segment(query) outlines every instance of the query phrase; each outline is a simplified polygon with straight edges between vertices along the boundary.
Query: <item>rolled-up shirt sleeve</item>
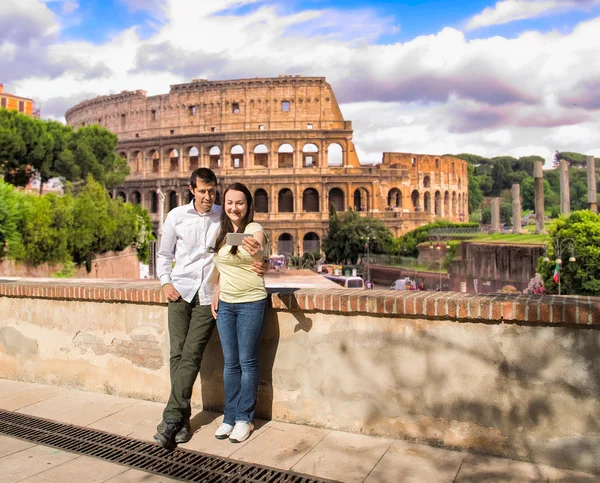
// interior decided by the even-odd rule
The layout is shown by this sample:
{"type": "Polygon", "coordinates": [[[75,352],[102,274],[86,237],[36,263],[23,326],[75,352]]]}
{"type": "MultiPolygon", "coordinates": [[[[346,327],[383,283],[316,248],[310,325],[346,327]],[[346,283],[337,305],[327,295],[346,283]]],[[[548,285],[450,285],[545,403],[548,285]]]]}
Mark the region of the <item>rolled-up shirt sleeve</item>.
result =
{"type": "Polygon", "coordinates": [[[160,280],[161,286],[172,282],[171,275],[173,261],[175,257],[175,253],[177,241],[174,224],[174,216],[170,216],[168,215],[163,225],[163,231],[157,256],[157,274],[160,280]]]}

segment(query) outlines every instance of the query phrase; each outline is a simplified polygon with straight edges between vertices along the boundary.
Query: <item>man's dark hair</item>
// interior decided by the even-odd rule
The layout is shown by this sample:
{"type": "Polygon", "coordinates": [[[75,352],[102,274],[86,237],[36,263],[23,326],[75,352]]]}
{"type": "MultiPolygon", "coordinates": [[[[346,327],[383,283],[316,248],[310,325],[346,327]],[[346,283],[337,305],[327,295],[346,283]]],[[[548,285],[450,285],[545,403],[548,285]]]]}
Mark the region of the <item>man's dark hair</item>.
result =
{"type": "Polygon", "coordinates": [[[195,190],[196,187],[197,179],[204,183],[217,185],[217,178],[215,174],[211,169],[207,168],[196,168],[191,175],[189,183],[195,190]]]}

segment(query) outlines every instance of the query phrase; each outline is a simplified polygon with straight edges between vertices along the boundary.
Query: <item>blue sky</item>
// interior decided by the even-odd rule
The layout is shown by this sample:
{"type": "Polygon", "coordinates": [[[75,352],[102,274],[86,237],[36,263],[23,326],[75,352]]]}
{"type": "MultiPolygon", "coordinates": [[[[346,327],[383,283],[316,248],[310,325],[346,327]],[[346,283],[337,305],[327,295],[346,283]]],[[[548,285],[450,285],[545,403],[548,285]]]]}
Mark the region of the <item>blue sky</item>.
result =
{"type": "MultiPolygon", "coordinates": [[[[488,0],[462,0],[458,1],[438,0],[406,0],[402,1],[388,0],[306,0],[286,1],[265,0],[259,3],[234,7],[223,12],[241,16],[269,4],[274,5],[283,12],[298,12],[310,9],[333,9],[343,11],[354,11],[369,10],[375,12],[380,16],[389,18],[399,29],[394,33],[383,33],[375,43],[386,44],[396,42],[404,42],[420,35],[434,34],[446,27],[463,28],[466,20],[496,3],[488,0]]],[[[79,7],[74,19],[66,22],[66,27],[61,33],[64,39],[83,39],[95,42],[103,42],[116,32],[135,26],[139,28],[142,35],[151,35],[160,23],[150,12],[128,6],[124,0],[78,0],[79,7]]],[[[581,21],[600,11],[600,5],[591,5],[584,10],[574,10],[482,28],[468,34],[466,38],[488,37],[492,36],[513,37],[527,30],[546,32],[553,30],[567,32],[573,29],[581,21]]],[[[60,15],[62,7],[60,3],[51,3],[48,7],[60,15]]]]}
{"type": "Polygon", "coordinates": [[[65,111],[85,98],[141,88],[151,95],[168,93],[171,85],[197,78],[222,79],[276,76],[282,74],[326,77],[335,92],[345,118],[353,122],[355,143],[362,162],[378,162],[382,152],[391,151],[437,154],[469,152],[490,156],[509,154],[515,156],[538,154],[551,160],[555,149],[600,155],[600,34],[600,0],[371,0],[2,0],[3,9],[0,15],[0,53],[4,63],[0,78],[8,92],[37,99],[44,117],[62,119],[65,111]]]}

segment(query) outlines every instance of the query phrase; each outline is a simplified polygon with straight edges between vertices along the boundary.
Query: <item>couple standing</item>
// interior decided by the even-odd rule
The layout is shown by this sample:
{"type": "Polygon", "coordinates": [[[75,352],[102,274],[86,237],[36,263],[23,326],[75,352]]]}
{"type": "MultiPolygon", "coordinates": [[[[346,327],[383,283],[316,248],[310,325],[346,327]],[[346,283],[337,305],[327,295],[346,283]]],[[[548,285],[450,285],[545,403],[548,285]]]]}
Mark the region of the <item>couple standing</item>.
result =
{"type": "Polygon", "coordinates": [[[252,432],[258,385],[258,353],[265,322],[267,298],[263,277],[267,265],[264,261],[267,238],[261,226],[253,222],[254,210],[252,196],[244,185],[236,182],[224,191],[223,208],[215,204],[217,180],[214,172],[206,168],[198,168],[191,174],[189,187],[194,199],[188,204],[171,210],[164,223],[157,262],[157,271],[164,294],[168,300],[168,319],[170,350],[170,396],[154,438],[160,446],[167,448],[191,440],[190,424],[192,388],[199,372],[202,356],[214,328],[218,327],[224,358],[224,375],[225,397],[224,420],[215,433],[216,438],[239,442],[246,440],[252,432]],[[227,233],[243,233],[251,235],[243,239],[242,245],[228,245],[227,233]]]}

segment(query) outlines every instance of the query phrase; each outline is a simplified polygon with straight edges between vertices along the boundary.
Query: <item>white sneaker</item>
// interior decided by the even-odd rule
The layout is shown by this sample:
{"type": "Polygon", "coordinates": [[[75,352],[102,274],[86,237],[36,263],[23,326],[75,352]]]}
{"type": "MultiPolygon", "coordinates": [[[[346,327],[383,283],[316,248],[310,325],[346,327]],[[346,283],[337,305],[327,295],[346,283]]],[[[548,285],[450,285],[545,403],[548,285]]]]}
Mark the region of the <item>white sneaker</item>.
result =
{"type": "Polygon", "coordinates": [[[249,437],[252,432],[254,428],[254,424],[252,423],[239,421],[236,422],[232,432],[230,436],[229,435],[229,440],[234,443],[239,443],[245,441],[249,437]]]}
{"type": "Polygon", "coordinates": [[[220,440],[225,439],[227,439],[232,432],[233,428],[233,426],[229,424],[223,423],[218,427],[218,428],[215,433],[215,438],[220,440]]]}

